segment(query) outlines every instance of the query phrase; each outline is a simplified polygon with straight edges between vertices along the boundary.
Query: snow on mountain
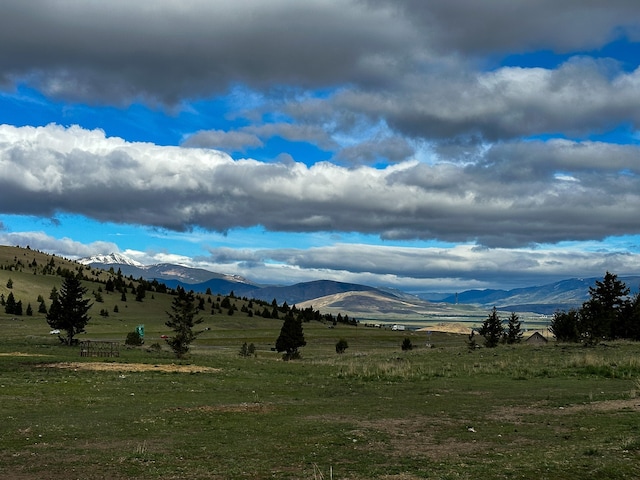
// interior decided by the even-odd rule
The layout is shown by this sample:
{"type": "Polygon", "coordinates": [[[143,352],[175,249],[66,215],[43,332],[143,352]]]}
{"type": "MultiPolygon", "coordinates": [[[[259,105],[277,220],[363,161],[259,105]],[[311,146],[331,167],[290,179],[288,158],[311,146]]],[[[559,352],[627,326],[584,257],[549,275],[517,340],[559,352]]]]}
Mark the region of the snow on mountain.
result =
{"type": "Polygon", "coordinates": [[[127,265],[139,268],[146,268],[145,265],[121,254],[117,253],[111,253],[107,255],[96,255],[78,260],[80,264],[81,263],[87,265],[96,263],[97,264],[102,264],[109,265],[114,264],[127,265]]]}

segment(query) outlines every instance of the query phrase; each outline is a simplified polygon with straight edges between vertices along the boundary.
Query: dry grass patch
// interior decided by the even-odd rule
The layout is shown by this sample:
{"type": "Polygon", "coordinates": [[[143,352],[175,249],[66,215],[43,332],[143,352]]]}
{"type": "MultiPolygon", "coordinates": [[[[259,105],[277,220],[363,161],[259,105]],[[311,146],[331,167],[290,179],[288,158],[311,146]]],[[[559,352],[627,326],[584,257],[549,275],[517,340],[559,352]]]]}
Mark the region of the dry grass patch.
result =
{"type": "Polygon", "coordinates": [[[222,371],[216,368],[193,365],[159,364],[129,363],[107,362],[61,362],[59,363],[43,364],[42,367],[77,370],[127,372],[151,372],[176,373],[209,373],[222,371]]]}
{"type": "Polygon", "coordinates": [[[42,357],[51,356],[49,355],[41,354],[37,354],[18,352],[9,352],[5,353],[0,353],[0,356],[13,357],[42,357]]]}

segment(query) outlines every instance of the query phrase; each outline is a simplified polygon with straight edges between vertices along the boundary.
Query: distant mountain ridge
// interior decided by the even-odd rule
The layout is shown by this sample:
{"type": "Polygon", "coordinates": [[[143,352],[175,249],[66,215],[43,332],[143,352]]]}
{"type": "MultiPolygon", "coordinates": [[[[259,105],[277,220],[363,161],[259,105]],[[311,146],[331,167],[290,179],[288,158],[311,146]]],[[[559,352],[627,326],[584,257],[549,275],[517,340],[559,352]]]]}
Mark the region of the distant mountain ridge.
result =
{"type": "Polygon", "coordinates": [[[98,255],[80,259],[79,263],[107,270],[110,268],[119,269],[124,276],[131,276],[134,278],[143,278],[149,280],[175,280],[189,284],[199,284],[214,279],[222,279],[232,283],[249,284],[253,284],[241,276],[222,274],[199,268],[195,268],[182,265],[167,263],[163,263],[151,265],[144,265],[119,253],[112,253],[108,255],[98,255]]]}
{"type": "Polygon", "coordinates": [[[235,296],[253,298],[270,302],[275,298],[281,305],[284,301],[291,305],[308,300],[329,295],[353,291],[376,291],[383,295],[393,296],[393,294],[369,286],[326,280],[321,280],[298,283],[290,286],[264,285],[253,283],[240,276],[222,274],[202,269],[166,263],[145,266],[120,254],[111,254],[80,259],[80,263],[96,268],[120,270],[124,276],[149,280],[157,279],[173,289],[179,286],[202,293],[210,289],[212,293],[227,295],[233,292],[235,296]]]}
{"type": "MultiPolygon", "coordinates": [[[[386,308],[381,303],[386,297],[391,304],[404,299],[410,303],[419,298],[431,303],[471,305],[486,308],[496,307],[502,311],[528,312],[551,314],[558,310],[565,310],[581,306],[588,298],[589,287],[595,285],[595,281],[602,278],[572,278],[544,285],[506,290],[487,289],[483,290],[469,290],[454,294],[424,294],[416,296],[395,290],[327,280],[320,280],[284,286],[258,284],[239,276],[222,274],[203,269],[167,263],[145,266],[120,254],[110,254],[81,259],[81,263],[104,269],[120,269],[123,275],[150,280],[157,279],[173,289],[179,285],[192,290],[203,293],[209,289],[214,293],[226,295],[233,291],[236,296],[245,296],[271,302],[275,298],[279,303],[286,302],[291,305],[349,292],[376,292],[375,302],[365,295],[349,298],[350,302],[356,304],[358,309],[365,311],[369,300],[369,308],[380,313],[386,308]]],[[[638,291],[640,276],[619,277],[631,290],[632,294],[638,291]]],[[[403,307],[397,305],[393,309],[400,312],[403,307]]],[[[422,311],[426,307],[419,305],[418,310],[422,311]]]]}
{"type": "MultiPolygon", "coordinates": [[[[538,313],[549,314],[553,313],[557,310],[566,310],[581,306],[589,297],[589,287],[594,286],[597,280],[603,280],[599,276],[590,278],[574,278],[539,286],[520,288],[509,290],[470,290],[450,295],[438,301],[449,303],[474,304],[489,307],[495,306],[500,310],[523,311],[530,311],[538,313]]],[[[632,295],[638,292],[638,286],[640,282],[640,276],[617,277],[630,288],[632,295]]]]}

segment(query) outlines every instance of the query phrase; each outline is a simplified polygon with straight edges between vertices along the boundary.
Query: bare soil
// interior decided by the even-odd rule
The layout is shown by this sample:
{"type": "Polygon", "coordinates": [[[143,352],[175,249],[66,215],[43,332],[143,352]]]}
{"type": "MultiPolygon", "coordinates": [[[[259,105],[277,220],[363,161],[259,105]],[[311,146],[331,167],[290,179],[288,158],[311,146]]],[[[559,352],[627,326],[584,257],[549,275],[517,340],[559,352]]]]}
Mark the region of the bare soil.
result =
{"type": "Polygon", "coordinates": [[[208,373],[222,371],[220,369],[195,365],[157,364],[129,363],[107,362],[62,362],[56,363],[43,364],[42,367],[78,370],[128,372],[147,372],[184,373],[208,373]]]}

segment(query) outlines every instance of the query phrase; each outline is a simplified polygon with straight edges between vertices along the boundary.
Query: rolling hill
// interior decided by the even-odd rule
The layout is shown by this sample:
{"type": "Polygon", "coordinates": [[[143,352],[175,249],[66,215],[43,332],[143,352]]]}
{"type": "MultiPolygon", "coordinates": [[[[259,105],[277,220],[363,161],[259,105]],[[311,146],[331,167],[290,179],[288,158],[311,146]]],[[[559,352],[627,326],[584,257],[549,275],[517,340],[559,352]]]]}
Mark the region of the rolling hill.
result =
{"type": "MultiPolygon", "coordinates": [[[[471,290],[443,297],[440,301],[450,303],[474,304],[490,308],[494,306],[501,310],[521,312],[528,311],[543,314],[552,314],[558,310],[566,310],[579,307],[589,298],[589,287],[594,286],[596,281],[602,278],[591,277],[593,278],[574,278],[539,286],[520,288],[509,290],[471,290]]],[[[631,290],[632,295],[637,292],[640,281],[640,276],[619,277],[631,290]]]]}

